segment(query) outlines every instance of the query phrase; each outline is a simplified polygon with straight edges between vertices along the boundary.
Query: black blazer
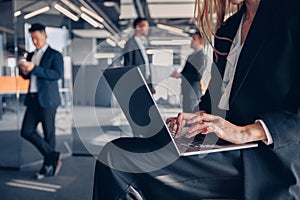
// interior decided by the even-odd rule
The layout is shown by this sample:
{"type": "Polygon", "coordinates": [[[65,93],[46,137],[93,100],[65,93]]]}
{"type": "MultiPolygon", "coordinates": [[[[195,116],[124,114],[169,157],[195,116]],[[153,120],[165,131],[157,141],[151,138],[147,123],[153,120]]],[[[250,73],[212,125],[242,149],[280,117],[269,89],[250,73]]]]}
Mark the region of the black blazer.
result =
{"type": "MultiPolygon", "coordinates": [[[[129,67],[139,67],[141,71],[145,78],[146,73],[145,62],[142,53],[138,45],[133,36],[127,41],[125,46],[124,49],[124,66],[129,67]]],[[[150,77],[150,80],[145,80],[150,84],[148,84],[150,88],[152,88],[151,79],[150,77]]],[[[151,67],[150,69],[150,75],[151,73],[151,67]]]]}
{"type": "MultiPolygon", "coordinates": [[[[300,102],[300,61],[297,57],[300,53],[300,15],[296,13],[291,13],[290,6],[279,7],[279,0],[263,0],[257,12],[257,14],[250,29],[239,58],[230,97],[230,108],[225,117],[230,121],[238,125],[245,125],[253,122],[257,119],[263,119],[269,128],[274,140],[274,148],[278,148],[284,145],[300,141],[300,118],[299,114],[300,102]],[[289,132],[289,134],[283,134],[283,132],[289,132]],[[285,126],[288,122],[289,128],[285,126]]],[[[218,30],[217,35],[233,40],[239,25],[244,10],[242,7],[241,11],[232,17],[218,30]]],[[[216,39],[215,44],[215,48],[222,52],[228,53],[232,43],[224,40],[216,39]]],[[[226,56],[218,55],[216,63],[219,72],[223,77],[226,61],[226,56]]]]}
{"type": "Polygon", "coordinates": [[[143,58],[142,54],[137,43],[134,38],[135,37],[131,37],[126,43],[125,47],[124,48],[124,65],[127,66],[135,66],[144,65],[145,63],[144,59],[143,58]]]}
{"type": "MultiPolygon", "coordinates": [[[[300,192],[300,98],[300,14],[297,0],[292,0],[285,3],[279,0],[262,0],[241,52],[238,62],[230,96],[229,111],[225,113],[225,118],[236,125],[245,125],[254,123],[256,119],[262,119],[270,130],[274,143],[271,147],[260,143],[259,148],[244,150],[243,157],[245,184],[245,199],[290,199],[294,197],[299,198],[300,192]]],[[[220,80],[225,72],[226,56],[218,55],[215,58],[217,68],[213,68],[213,73],[209,92],[203,98],[200,107],[207,109],[210,100],[209,96],[220,97],[216,91],[220,91],[220,80]]],[[[217,32],[217,36],[226,37],[233,40],[245,10],[243,6],[239,12],[227,20],[217,32]]],[[[231,42],[219,39],[215,39],[215,47],[219,52],[229,53],[231,42]]],[[[212,112],[221,112],[215,107],[220,99],[212,99],[212,112]]]]}
{"type": "MultiPolygon", "coordinates": [[[[64,73],[63,70],[63,58],[61,54],[57,51],[53,49],[49,46],[46,50],[40,62],[40,66],[35,66],[31,73],[24,75],[21,70],[21,76],[26,79],[30,79],[31,74],[37,75],[38,98],[40,104],[43,108],[59,106],[61,102],[59,91],[58,80],[63,78],[64,73]]],[[[34,52],[28,54],[27,60],[31,62],[34,52]]],[[[25,100],[25,105],[28,105],[28,94],[25,100]]],[[[29,89],[28,92],[29,94],[29,89]]]]}
{"type": "Polygon", "coordinates": [[[200,50],[188,56],[187,60],[183,69],[181,72],[182,76],[190,83],[195,82],[199,82],[202,76],[200,75],[203,73],[205,61],[205,56],[203,52],[203,50],[200,50]]]}

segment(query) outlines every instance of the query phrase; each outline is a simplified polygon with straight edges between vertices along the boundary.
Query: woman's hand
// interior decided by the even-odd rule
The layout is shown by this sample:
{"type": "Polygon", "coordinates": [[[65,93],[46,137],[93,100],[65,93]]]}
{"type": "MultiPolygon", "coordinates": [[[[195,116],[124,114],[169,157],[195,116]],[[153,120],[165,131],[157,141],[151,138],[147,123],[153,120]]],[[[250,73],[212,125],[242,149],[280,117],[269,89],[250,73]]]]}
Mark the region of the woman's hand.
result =
{"type": "Polygon", "coordinates": [[[221,117],[209,114],[203,113],[201,115],[197,115],[187,121],[186,123],[192,125],[187,132],[186,137],[190,138],[200,133],[202,134],[206,134],[210,132],[213,132],[220,138],[235,144],[243,144],[249,142],[262,140],[266,140],[266,135],[262,126],[259,122],[250,125],[244,126],[237,126],[224,119],[221,117]]]}
{"type": "Polygon", "coordinates": [[[245,126],[238,126],[233,124],[226,120],[221,117],[209,114],[207,114],[203,111],[200,111],[196,113],[179,113],[177,117],[169,118],[165,121],[168,123],[170,131],[175,131],[175,138],[179,138],[183,127],[188,124],[190,127],[187,131],[185,137],[190,138],[195,136],[200,133],[205,134],[213,132],[220,138],[229,142],[236,144],[242,144],[254,141],[266,140],[266,135],[262,126],[259,122],[245,126]]]}
{"type": "Polygon", "coordinates": [[[192,113],[178,113],[178,116],[176,117],[172,117],[167,119],[166,122],[168,125],[169,129],[171,132],[175,131],[175,136],[173,137],[177,138],[180,137],[180,133],[181,133],[183,127],[186,125],[187,121],[193,118],[202,113],[204,113],[204,111],[198,111],[200,112],[192,113]]]}

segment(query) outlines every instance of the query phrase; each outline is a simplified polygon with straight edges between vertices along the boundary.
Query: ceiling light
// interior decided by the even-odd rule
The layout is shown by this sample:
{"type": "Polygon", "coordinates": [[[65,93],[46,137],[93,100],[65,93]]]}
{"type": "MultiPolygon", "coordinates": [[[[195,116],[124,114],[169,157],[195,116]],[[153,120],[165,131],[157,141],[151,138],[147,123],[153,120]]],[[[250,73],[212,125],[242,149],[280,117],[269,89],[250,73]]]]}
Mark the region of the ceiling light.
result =
{"type": "Polygon", "coordinates": [[[104,27],[104,25],[100,23],[98,23],[98,27],[101,29],[105,28],[104,27]]]}
{"type": "Polygon", "coordinates": [[[174,43],[170,40],[153,40],[149,42],[151,43],[149,44],[154,45],[178,45],[174,43]]]}
{"type": "Polygon", "coordinates": [[[41,14],[50,10],[50,6],[46,6],[46,7],[41,8],[30,13],[25,15],[24,18],[24,19],[28,19],[40,14],[41,14]]]}
{"type": "Polygon", "coordinates": [[[83,19],[91,25],[96,28],[97,26],[98,28],[98,23],[93,19],[84,13],[83,13],[80,15],[82,19],[83,19]]]}
{"type": "Polygon", "coordinates": [[[185,33],[184,32],[182,29],[166,25],[162,24],[157,24],[157,26],[158,28],[166,30],[173,34],[180,35],[180,36],[189,37],[189,34],[185,33]]]}
{"type": "Polygon", "coordinates": [[[104,19],[101,17],[96,13],[88,9],[83,6],[81,6],[80,9],[81,10],[89,15],[98,21],[102,23],[104,22],[104,19]]]}
{"type": "Polygon", "coordinates": [[[15,17],[17,17],[22,14],[22,10],[23,11],[27,8],[29,8],[36,4],[40,2],[40,0],[34,0],[36,1],[31,1],[31,3],[29,3],[15,11],[14,14],[15,17]]]}
{"type": "Polygon", "coordinates": [[[71,2],[67,0],[61,0],[61,2],[65,4],[67,6],[74,11],[79,14],[80,13],[80,9],[74,4],[71,2]]]}
{"type": "Polygon", "coordinates": [[[18,10],[14,12],[14,17],[17,17],[23,13],[19,10],[18,10]]]}
{"type": "Polygon", "coordinates": [[[106,42],[113,47],[117,46],[116,45],[116,44],[112,39],[108,38],[107,37],[106,42]]]}
{"type": "Polygon", "coordinates": [[[146,49],[146,54],[150,54],[149,55],[153,54],[158,50],[149,49],[147,51],[146,49]]]}
{"type": "Polygon", "coordinates": [[[105,1],[103,5],[106,7],[113,7],[117,4],[115,2],[111,1],[105,1]]]}
{"type": "Polygon", "coordinates": [[[61,6],[62,5],[56,4],[54,6],[55,10],[56,9],[60,12],[74,21],[78,21],[79,19],[79,18],[68,10],[61,6]]]}
{"type": "Polygon", "coordinates": [[[190,44],[190,40],[151,40],[150,43],[152,45],[168,45],[173,46],[186,45],[190,44]]]}
{"type": "Polygon", "coordinates": [[[126,43],[126,41],[124,40],[120,40],[122,41],[118,42],[118,46],[121,46],[119,47],[124,48],[126,43]]]}
{"type": "Polygon", "coordinates": [[[182,33],[183,31],[183,30],[178,28],[166,25],[162,24],[157,24],[157,27],[163,29],[173,32],[178,32],[182,33]]]}
{"type": "Polygon", "coordinates": [[[115,57],[115,54],[114,53],[102,52],[100,53],[96,53],[94,56],[94,57],[99,59],[104,58],[111,59],[115,57]]]}
{"type": "Polygon", "coordinates": [[[178,45],[190,45],[191,41],[187,39],[188,40],[172,40],[172,42],[178,45]]]}
{"type": "Polygon", "coordinates": [[[197,32],[197,30],[193,28],[191,28],[191,30],[190,28],[188,32],[191,34],[193,34],[197,32]]]}

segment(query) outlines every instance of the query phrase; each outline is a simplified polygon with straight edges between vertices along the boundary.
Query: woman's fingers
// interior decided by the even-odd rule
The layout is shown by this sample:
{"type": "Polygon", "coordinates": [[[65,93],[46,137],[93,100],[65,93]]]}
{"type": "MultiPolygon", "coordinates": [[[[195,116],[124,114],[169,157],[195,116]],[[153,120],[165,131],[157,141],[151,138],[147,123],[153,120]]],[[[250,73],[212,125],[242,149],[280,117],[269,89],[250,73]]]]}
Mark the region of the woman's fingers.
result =
{"type": "Polygon", "coordinates": [[[181,134],[182,130],[186,123],[186,120],[182,120],[180,124],[177,124],[177,128],[175,134],[174,138],[175,136],[175,138],[179,138],[181,134]]]}
{"type": "Polygon", "coordinates": [[[241,143],[245,143],[245,134],[242,132],[240,127],[233,124],[227,121],[221,117],[209,114],[198,112],[197,114],[181,113],[178,114],[177,118],[172,119],[168,120],[170,123],[170,130],[172,131],[176,129],[175,136],[173,137],[177,138],[181,136],[182,129],[186,124],[190,126],[185,134],[185,137],[190,138],[194,137],[200,133],[203,134],[207,134],[213,132],[220,138],[227,141],[234,143],[240,144],[241,143]]]}
{"type": "MultiPolygon", "coordinates": [[[[166,122],[168,125],[169,129],[171,132],[175,131],[175,133],[174,137],[176,138],[180,137],[184,126],[189,122],[191,125],[190,120],[191,120],[195,121],[196,125],[198,121],[201,121],[201,117],[203,113],[206,113],[203,111],[199,111],[201,112],[193,113],[178,113],[178,116],[176,117],[172,117],[167,119],[166,122]]],[[[198,133],[194,125],[195,133],[192,134],[192,135],[197,134],[199,134],[198,133]]],[[[203,131],[205,130],[203,129],[199,128],[203,131]]],[[[190,130],[189,128],[188,130],[190,130]]],[[[191,135],[190,137],[192,137],[191,135]]]]}
{"type": "Polygon", "coordinates": [[[173,132],[174,130],[174,128],[177,122],[176,123],[177,119],[176,117],[170,117],[172,118],[168,118],[166,121],[167,124],[170,131],[173,132]]]}
{"type": "Polygon", "coordinates": [[[187,138],[190,138],[195,136],[199,134],[199,133],[203,134],[207,134],[208,133],[213,132],[220,138],[224,138],[224,130],[223,132],[222,127],[220,127],[216,124],[212,122],[201,122],[203,123],[198,123],[193,125],[188,131],[186,135],[187,138]]]}
{"type": "Polygon", "coordinates": [[[205,122],[201,123],[197,123],[191,126],[191,128],[189,128],[186,135],[185,136],[185,137],[190,138],[195,136],[199,134],[199,133],[204,134],[206,134],[207,130],[211,125],[212,124],[208,122],[205,122]]]}
{"type": "Polygon", "coordinates": [[[188,124],[190,124],[206,121],[206,122],[218,120],[221,118],[219,116],[208,114],[204,112],[200,113],[194,117],[192,117],[192,118],[188,120],[188,124]]]}

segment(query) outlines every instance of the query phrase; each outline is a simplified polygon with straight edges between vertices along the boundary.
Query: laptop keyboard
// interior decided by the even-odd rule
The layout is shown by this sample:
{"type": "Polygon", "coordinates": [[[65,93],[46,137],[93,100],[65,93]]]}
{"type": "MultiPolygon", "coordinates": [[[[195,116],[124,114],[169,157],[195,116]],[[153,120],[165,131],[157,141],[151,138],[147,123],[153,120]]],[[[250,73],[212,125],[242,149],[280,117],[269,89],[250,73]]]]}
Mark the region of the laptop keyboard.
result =
{"type": "MultiPolygon", "coordinates": [[[[202,149],[210,149],[220,147],[215,142],[213,143],[214,142],[205,141],[205,144],[204,141],[205,135],[198,135],[193,138],[187,138],[183,135],[185,135],[185,131],[183,130],[179,138],[174,139],[177,146],[181,151],[194,151],[202,149]]],[[[175,133],[176,132],[172,133],[173,139],[175,134],[175,133]]]]}

